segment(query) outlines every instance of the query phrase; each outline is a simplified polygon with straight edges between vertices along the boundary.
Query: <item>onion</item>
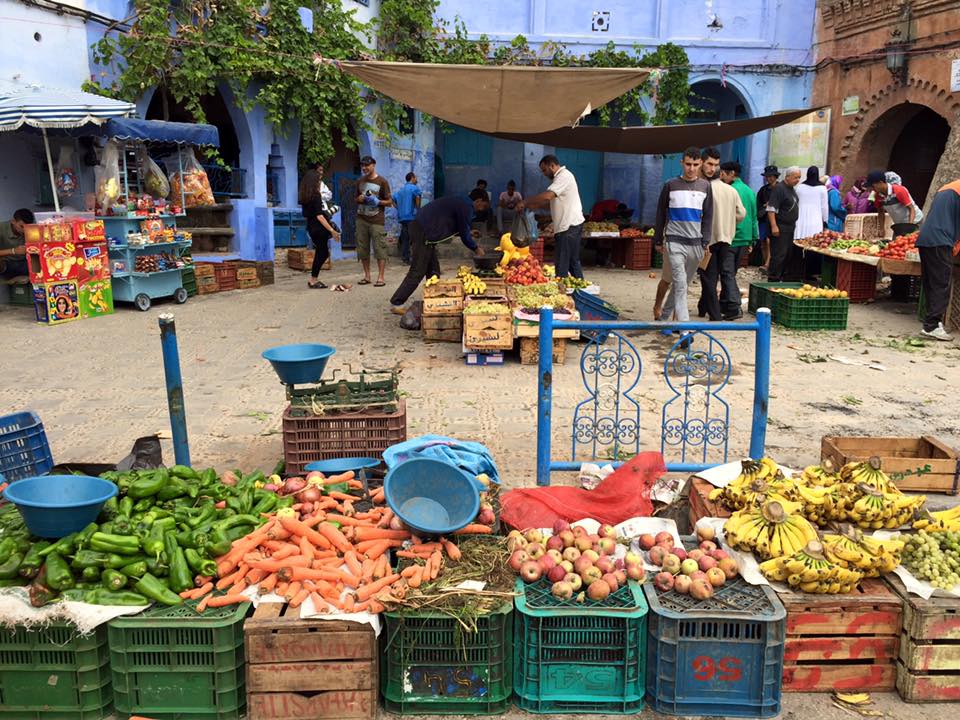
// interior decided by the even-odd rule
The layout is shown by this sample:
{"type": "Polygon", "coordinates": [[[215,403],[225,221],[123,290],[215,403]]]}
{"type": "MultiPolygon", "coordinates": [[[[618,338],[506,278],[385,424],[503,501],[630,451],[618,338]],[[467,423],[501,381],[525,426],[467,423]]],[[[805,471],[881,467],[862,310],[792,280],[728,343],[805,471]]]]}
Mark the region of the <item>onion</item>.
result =
{"type": "Polygon", "coordinates": [[[304,502],[301,504],[300,511],[301,515],[307,515],[312,514],[313,510],[313,502],[304,502]]]}
{"type": "Polygon", "coordinates": [[[306,480],[301,477],[294,477],[286,480],[283,485],[281,492],[284,495],[294,494],[303,490],[306,485],[306,480]]]}
{"type": "Polygon", "coordinates": [[[224,472],[220,479],[221,483],[228,486],[234,486],[238,483],[238,479],[234,472],[228,470],[224,472]]]}
{"type": "Polygon", "coordinates": [[[403,522],[395,514],[391,519],[388,527],[392,530],[404,530],[405,528],[403,522]]]}
{"type": "Polygon", "coordinates": [[[304,503],[315,503],[319,501],[321,497],[320,489],[315,486],[309,485],[296,495],[297,500],[304,503]]]}
{"type": "Polygon", "coordinates": [[[279,489],[281,487],[273,483],[268,483],[263,486],[263,490],[271,492],[277,492],[279,489]]]}

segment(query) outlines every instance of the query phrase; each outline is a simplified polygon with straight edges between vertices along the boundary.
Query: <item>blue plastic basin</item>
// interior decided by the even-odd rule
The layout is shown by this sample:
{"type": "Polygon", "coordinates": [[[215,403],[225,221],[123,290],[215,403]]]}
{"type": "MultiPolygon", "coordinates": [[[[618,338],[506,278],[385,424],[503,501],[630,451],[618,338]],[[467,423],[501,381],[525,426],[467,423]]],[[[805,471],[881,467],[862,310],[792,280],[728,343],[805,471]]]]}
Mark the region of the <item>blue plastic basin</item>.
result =
{"type": "Polygon", "coordinates": [[[426,458],[416,458],[404,462],[390,470],[384,481],[385,500],[400,519],[411,529],[424,533],[438,535],[451,533],[465,526],[474,520],[479,510],[479,489],[475,480],[456,467],[443,461],[426,458]]]}
{"type": "Polygon", "coordinates": [[[344,473],[350,471],[358,472],[361,470],[376,467],[381,464],[381,460],[377,458],[367,457],[353,457],[351,458],[338,458],[312,462],[305,465],[306,472],[318,471],[327,476],[344,473]]]}
{"type": "Polygon", "coordinates": [[[104,503],[118,492],[117,486],[112,482],[96,477],[70,475],[53,475],[49,476],[25,478],[12,483],[4,490],[4,497],[15,505],[21,514],[27,527],[34,535],[45,538],[60,538],[82,529],[97,518],[104,503]]]}
{"type": "Polygon", "coordinates": [[[329,358],[336,352],[333,347],[321,344],[292,344],[268,348],[261,355],[270,362],[282,383],[290,385],[320,382],[329,358]]]}

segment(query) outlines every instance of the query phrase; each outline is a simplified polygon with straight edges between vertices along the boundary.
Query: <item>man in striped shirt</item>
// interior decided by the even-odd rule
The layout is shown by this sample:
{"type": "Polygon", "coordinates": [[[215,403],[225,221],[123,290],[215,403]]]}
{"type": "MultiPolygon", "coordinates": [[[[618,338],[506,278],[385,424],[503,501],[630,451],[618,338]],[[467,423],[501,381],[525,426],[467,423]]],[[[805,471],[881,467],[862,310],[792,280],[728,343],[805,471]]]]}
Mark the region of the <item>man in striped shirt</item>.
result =
{"type": "Polygon", "coordinates": [[[658,319],[669,322],[675,313],[678,322],[689,322],[688,288],[704,255],[705,248],[710,244],[713,208],[710,182],[700,177],[701,158],[699,149],[692,147],[685,149],[682,160],[683,174],[666,182],[662,189],[657,209],[654,244],[664,246],[664,262],[670,264],[672,282],[658,319]]]}

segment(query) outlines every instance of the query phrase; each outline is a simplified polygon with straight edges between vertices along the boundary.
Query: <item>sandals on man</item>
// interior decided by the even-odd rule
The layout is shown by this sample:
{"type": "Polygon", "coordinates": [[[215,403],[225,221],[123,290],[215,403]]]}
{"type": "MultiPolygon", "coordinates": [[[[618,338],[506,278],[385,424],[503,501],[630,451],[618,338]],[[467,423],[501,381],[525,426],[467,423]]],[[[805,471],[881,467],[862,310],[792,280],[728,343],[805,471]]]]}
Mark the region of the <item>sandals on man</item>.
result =
{"type": "Polygon", "coordinates": [[[371,281],[365,278],[363,278],[356,284],[361,285],[367,285],[371,284],[371,281]]]}
{"type": "Polygon", "coordinates": [[[386,282],[382,280],[378,280],[374,283],[374,287],[384,287],[386,282]]]}
{"type": "Polygon", "coordinates": [[[321,281],[317,281],[316,283],[312,283],[308,282],[307,284],[309,289],[327,289],[327,285],[321,281]]]}

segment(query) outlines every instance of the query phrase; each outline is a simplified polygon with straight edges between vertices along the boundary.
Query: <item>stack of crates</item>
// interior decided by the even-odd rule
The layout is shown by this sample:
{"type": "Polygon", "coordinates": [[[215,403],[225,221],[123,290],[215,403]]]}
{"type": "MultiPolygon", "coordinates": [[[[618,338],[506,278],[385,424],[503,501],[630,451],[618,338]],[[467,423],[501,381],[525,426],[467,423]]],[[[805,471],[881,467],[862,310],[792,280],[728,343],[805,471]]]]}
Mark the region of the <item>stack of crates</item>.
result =
{"type": "Polygon", "coordinates": [[[212,263],[196,263],[194,266],[194,272],[198,294],[212,294],[220,291],[219,284],[212,263]]]}
{"type": "Polygon", "coordinates": [[[632,581],[612,594],[603,602],[562,600],[551,595],[551,583],[543,579],[527,585],[518,580],[516,588],[514,687],[519,707],[530,712],[549,714],[631,714],[642,711],[644,704],[647,645],[646,627],[648,607],[640,585],[632,581]]]}
{"type": "Polygon", "coordinates": [[[181,270],[181,279],[182,285],[187,292],[189,296],[194,296],[198,294],[198,289],[195,271],[193,265],[186,265],[181,270]]]}
{"type": "Polygon", "coordinates": [[[181,606],[155,607],[138,615],[115,618],[108,625],[109,656],[115,710],[123,716],[143,715],[156,720],[182,720],[188,718],[216,720],[239,720],[245,713],[246,695],[243,621],[250,608],[250,603],[206,610],[201,616],[196,610],[196,601],[188,601],[181,606]]]}
{"type": "Polygon", "coordinates": [[[101,625],[91,635],[81,636],[74,626],[64,623],[54,623],[41,628],[30,629],[20,626],[0,631],[0,718],[7,720],[43,720],[65,718],[76,720],[97,720],[110,716],[112,701],[110,659],[106,626],[101,625]]]}
{"type": "Polygon", "coordinates": [[[237,265],[236,261],[224,261],[213,264],[215,275],[220,291],[227,291],[237,289],[237,265]]]}
{"type": "Polygon", "coordinates": [[[667,715],[704,715],[767,718],[780,714],[787,611],[769,586],[751,585],[739,577],[716,589],[711,599],[699,600],[673,590],[662,593],[649,582],[643,587],[650,609],[646,692],[651,709],[667,715]]]}
{"type": "Polygon", "coordinates": [[[42,421],[34,412],[24,411],[0,417],[0,475],[8,482],[48,473],[54,464],[42,421]]]}
{"type": "MultiPolygon", "coordinates": [[[[624,268],[631,270],[647,270],[651,268],[652,261],[653,243],[652,238],[630,238],[625,241],[625,249],[624,268]]],[[[614,241],[618,244],[624,244],[624,241],[614,241]]]]}
{"type": "Polygon", "coordinates": [[[386,711],[403,715],[491,715],[505,712],[513,691],[514,636],[513,627],[514,614],[512,604],[507,602],[497,609],[476,618],[476,631],[466,631],[460,620],[439,612],[387,612],[382,615],[380,690],[386,711]]]}

